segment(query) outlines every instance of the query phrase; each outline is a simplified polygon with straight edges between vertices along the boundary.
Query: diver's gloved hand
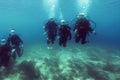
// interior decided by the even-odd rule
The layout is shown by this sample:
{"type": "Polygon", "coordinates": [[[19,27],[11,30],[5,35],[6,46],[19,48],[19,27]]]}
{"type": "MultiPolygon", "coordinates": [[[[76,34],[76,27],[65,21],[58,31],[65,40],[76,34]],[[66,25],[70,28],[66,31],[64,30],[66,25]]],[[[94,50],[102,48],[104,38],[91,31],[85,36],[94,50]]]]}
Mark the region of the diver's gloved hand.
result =
{"type": "Polygon", "coordinates": [[[57,39],[61,38],[59,37],[61,36],[57,36],[57,39]]]}
{"type": "Polygon", "coordinates": [[[15,52],[15,49],[12,49],[11,53],[12,51],[12,53],[15,52]]]}
{"type": "Polygon", "coordinates": [[[74,32],[77,33],[77,29],[75,29],[74,32]]]}
{"type": "Polygon", "coordinates": [[[94,30],[91,32],[95,35],[96,35],[96,31],[94,30]]]}

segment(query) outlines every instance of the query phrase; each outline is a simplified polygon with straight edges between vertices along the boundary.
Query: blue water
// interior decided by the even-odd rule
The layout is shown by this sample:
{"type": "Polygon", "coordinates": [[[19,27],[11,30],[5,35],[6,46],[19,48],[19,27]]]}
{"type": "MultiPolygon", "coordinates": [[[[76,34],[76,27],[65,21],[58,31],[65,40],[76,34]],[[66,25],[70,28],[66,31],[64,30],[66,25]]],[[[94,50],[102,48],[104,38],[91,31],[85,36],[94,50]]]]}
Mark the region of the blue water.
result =
{"type": "Polygon", "coordinates": [[[75,0],[77,1],[71,0],[30,0],[0,0],[0,39],[3,38],[7,38],[7,37],[9,33],[10,29],[14,28],[16,31],[22,38],[25,43],[40,42],[42,42],[46,40],[46,38],[44,34],[43,35],[44,31],[43,27],[44,25],[50,17],[51,14],[53,14],[55,18],[59,23],[60,19],[64,19],[71,25],[72,22],[73,24],[76,17],[76,16],[79,12],[83,12],[83,11],[87,14],[88,18],[96,22],[97,26],[96,29],[97,35],[93,37],[94,36],[89,37],[91,38],[91,37],[95,39],[99,42],[101,38],[105,40],[109,39],[109,41],[113,42],[120,43],[120,23],[119,25],[120,19],[120,15],[119,17],[120,12],[119,7],[120,9],[120,1],[118,0],[112,0],[106,1],[102,0],[98,1],[94,0],[75,0]],[[79,3],[77,2],[84,1],[83,3],[89,3],[87,5],[85,4],[86,8],[84,9],[88,9],[86,11],[80,6],[81,4],[83,2],[79,3]],[[54,8],[54,10],[50,9],[52,4],[55,5],[54,8]],[[51,3],[47,1],[52,1],[51,3]],[[62,15],[62,17],[59,16],[62,15]]]}
{"type": "MultiPolygon", "coordinates": [[[[24,42],[31,42],[35,40],[37,41],[41,41],[45,38],[43,34],[43,27],[45,23],[49,17],[51,11],[47,11],[51,8],[47,6],[49,5],[46,0],[5,0],[0,0],[0,38],[6,37],[8,34],[10,29],[12,28],[16,29],[16,31],[22,38],[24,42]],[[34,39],[34,40],[31,39],[35,38],[34,39]],[[45,2],[45,1],[46,1],[46,5],[45,2]]],[[[99,1],[93,0],[90,1],[89,9],[87,12],[87,14],[90,18],[96,22],[97,26],[96,30],[98,34],[98,36],[109,37],[111,41],[111,39],[113,39],[119,42],[120,40],[120,27],[119,29],[120,25],[119,23],[120,19],[119,13],[120,15],[119,7],[120,9],[120,1],[118,0],[111,0],[107,1],[101,0],[99,1]]],[[[82,13],[81,9],[77,9],[79,8],[77,0],[76,1],[70,0],[59,0],[56,5],[55,7],[56,7],[54,12],[56,20],[60,21],[60,12],[62,12],[63,18],[64,19],[68,22],[71,23],[71,20],[75,18],[77,14],[81,11],[82,13]]],[[[87,1],[89,0],[85,0],[87,1]]]]}

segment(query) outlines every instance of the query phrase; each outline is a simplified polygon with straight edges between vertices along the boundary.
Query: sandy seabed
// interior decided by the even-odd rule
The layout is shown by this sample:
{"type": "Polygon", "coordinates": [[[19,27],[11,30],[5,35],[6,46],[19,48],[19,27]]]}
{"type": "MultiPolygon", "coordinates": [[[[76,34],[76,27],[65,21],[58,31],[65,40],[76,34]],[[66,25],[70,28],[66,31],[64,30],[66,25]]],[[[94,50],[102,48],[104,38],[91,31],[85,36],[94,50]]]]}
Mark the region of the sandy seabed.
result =
{"type": "Polygon", "coordinates": [[[112,46],[104,46],[101,44],[95,44],[89,43],[84,45],[70,44],[65,48],[57,46],[53,46],[53,49],[47,49],[46,45],[41,45],[37,44],[25,46],[24,49],[24,53],[22,57],[16,59],[16,61],[12,61],[6,69],[1,69],[0,67],[0,80],[120,80],[120,49],[118,49],[112,46]]]}

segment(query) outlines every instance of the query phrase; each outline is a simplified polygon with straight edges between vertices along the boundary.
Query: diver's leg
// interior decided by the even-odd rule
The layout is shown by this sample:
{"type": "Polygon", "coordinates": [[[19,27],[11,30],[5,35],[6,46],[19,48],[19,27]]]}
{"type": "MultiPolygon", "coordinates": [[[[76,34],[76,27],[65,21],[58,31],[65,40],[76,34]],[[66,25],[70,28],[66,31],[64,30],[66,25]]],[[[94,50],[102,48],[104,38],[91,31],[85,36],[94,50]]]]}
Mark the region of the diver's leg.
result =
{"type": "Polygon", "coordinates": [[[3,59],[4,63],[4,66],[7,67],[9,63],[10,56],[9,55],[5,55],[3,59]]]}
{"type": "Polygon", "coordinates": [[[47,44],[49,45],[51,42],[51,36],[50,32],[47,36],[47,44]]]}
{"type": "Polygon", "coordinates": [[[51,43],[54,44],[54,40],[52,40],[51,43]]]}
{"type": "Polygon", "coordinates": [[[55,39],[55,35],[53,35],[52,38],[52,44],[54,44],[55,39]]]}
{"type": "Polygon", "coordinates": [[[85,44],[87,42],[86,39],[87,33],[84,33],[82,36],[82,42],[80,43],[85,44]]]}
{"type": "Polygon", "coordinates": [[[50,35],[49,33],[49,38],[50,44],[54,44],[55,37],[53,33],[51,33],[50,35]]]}
{"type": "Polygon", "coordinates": [[[67,39],[68,38],[64,38],[63,42],[63,46],[66,47],[67,39]]]}
{"type": "Polygon", "coordinates": [[[63,36],[61,39],[61,42],[62,46],[65,46],[64,42],[65,40],[63,36]]]}

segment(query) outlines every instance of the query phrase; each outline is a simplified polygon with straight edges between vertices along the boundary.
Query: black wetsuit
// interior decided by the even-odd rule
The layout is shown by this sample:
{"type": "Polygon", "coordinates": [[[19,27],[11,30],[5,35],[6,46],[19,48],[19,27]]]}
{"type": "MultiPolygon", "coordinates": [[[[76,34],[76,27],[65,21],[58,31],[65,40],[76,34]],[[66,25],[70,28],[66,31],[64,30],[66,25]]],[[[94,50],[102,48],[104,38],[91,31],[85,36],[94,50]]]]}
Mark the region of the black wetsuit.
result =
{"type": "Polygon", "coordinates": [[[70,41],[71,39],[71,31],[70,33],[71,28],[66,24],[62,25],[60,25],[59,32],[59,45],[62,46],[63,45],[65,47],[68,39],[68,37],[70,41]]]}
{"type": "Polygon", "coordinates": [[[76,44],[77,43],[81,40],[79,39],[82,39],[81,42],[83,44],[87,43],[86,42],[86,38],[88,33],[93,31],[91,27],[90,28],[90,24],[88,20],[84,18],[82,19],[78,19],[76,22],[75,26],[74,31],[76,30],[75,39],[76,44]]]}
{"type": "Polygon", "coordinates": [[[13,34],[15,35],[9,35],[8,39],[8,43],[11,47],[12,48],[16,50],[14,51],[17,52],[15,53],[13,54],[15,55],[13,55],[16,60],[16,54],[17,53],[18,56],[20,56],[18,57],[22,56],[23,52],[22,50],[23,50],[20,46],[22,43],[23,45],[23,42],[17,34],[13,34]]]}
{"type": "Polygon", "coordinates": [[[10,55],[11,49],[9,45],[5,44],[6,45],[1,45],[0,48],[0,66],[5,66],[5,68],[8,64],[10,59],[10,55]]]}
{"type": "Polygon", "coordinates": [[[45,30],[47,34],[47,44],[54,44],[55,38],[56,40],[57,32],[57,24],[53,21],[48,21],[45,26],[45,30]]]}

